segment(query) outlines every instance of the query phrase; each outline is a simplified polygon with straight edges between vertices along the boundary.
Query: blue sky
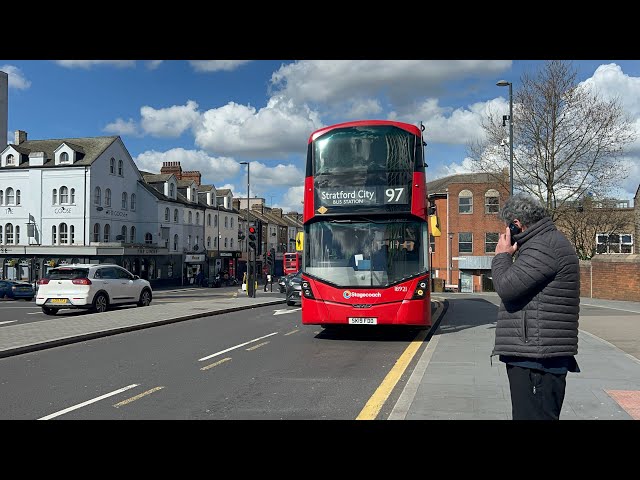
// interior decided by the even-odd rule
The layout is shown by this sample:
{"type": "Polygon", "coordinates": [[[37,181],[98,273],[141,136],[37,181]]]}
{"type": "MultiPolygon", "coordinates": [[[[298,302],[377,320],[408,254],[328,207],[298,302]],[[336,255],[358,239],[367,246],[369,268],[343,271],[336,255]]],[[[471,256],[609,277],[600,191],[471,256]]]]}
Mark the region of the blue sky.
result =
{"type": "MultiPolygon", "coordinates": [[[[246,167],[239,162],[250,161],[251,196],[264,197],[267,205],[301,212],[307,139],[313,130],[337,122],[365,118],[396,119],[416,124],[424,122],[428,180],[471,170],[466,156],[468,143],[482,135],[480,122],[489,109],[508,114],[508,88],[495,86],[500,79],[511,81],[516,92],[522,72],[533,72],[543,61],[481,60],[239,60],[139,60],[0,60],[0,70],[9,73],[9,142],[13,142],[14,130],[27,130],[29,139],[37,139],[120,135],[139,169],[158,173],[163,161],[180,161],[184,170],[201,170],[203,183],[231,189],[235,196],[246,197],[246,167]]],[[[592,83],[604,96],[618,96],[640,132],[640,60],[573,61],[580,81],[592,83]]],[[[632,199],[640,182],[640,134],[625,156],[630,175],[615,194],[622,199],[632,199]]]]}

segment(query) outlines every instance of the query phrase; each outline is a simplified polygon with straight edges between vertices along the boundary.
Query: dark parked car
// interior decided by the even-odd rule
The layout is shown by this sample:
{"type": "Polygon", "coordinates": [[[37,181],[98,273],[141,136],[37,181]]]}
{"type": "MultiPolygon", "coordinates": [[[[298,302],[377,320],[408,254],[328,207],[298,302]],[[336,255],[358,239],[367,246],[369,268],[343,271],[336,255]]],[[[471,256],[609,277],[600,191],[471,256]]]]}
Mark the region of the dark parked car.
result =
{"type": "Polygon", "coordinates": [[[301,303],[301,292],[302,272],[300,271],[288,277],[286,284],[286,301],[289,306],[293,305],[296,303],[301,303]]]}
{"type": "Polygon", "coordinates": [[[278,281],[278,286],[280,294],[281,293],[286,293],[288,280],[299,272],[294,272],[296,273],[291,273],[284,276],[281,276],[278,281]]]}
{"type": "Polygon", "coordinates": [[[24,282],[20,282],[9,280],[0,280],[0,298],[24,299],[31,302],[35,296],[35,292],[33,287],[31,284],[24,282]]]}

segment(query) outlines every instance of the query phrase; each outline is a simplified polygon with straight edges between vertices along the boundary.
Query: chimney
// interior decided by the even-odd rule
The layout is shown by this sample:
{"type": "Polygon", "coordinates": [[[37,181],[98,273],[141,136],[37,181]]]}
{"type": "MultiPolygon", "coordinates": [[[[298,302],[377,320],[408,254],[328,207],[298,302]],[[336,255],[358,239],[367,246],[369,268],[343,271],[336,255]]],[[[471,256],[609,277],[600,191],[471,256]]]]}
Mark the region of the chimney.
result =
{"type": "Polygon", "coordinates": [[[197,186],[201,186],[201,173],[198,171],[183,171],[182,174],[182,178],[185,179],[190,180],[194,180],[197,186]]]}
{"type": "Polygon", "coordinates": [[[163,162],[160,173],[163,174],[174,174],[178,180],[182,180],[182,170],[180,162],[172,161],[167,162],[163,162]]]}
{"type": "Polygon", "coordinates": [[[282,209],[280,208],[272,208],[270,212],[279,217],[282,217],[283,215],[282,209]]]}
{"type": "Polygon", "coordinates": [[[8,75],[5,71],[0,71],[0,145],[0,151],[4,150],[7,144],[8,120],[8,75]]]}
{"type": "Polygon", "coordinates": [[[15,139],[14,143],[15,145],[19,145],[26,141],[27,141],[27,131],[17,130],[15,132],[15,139]]]}

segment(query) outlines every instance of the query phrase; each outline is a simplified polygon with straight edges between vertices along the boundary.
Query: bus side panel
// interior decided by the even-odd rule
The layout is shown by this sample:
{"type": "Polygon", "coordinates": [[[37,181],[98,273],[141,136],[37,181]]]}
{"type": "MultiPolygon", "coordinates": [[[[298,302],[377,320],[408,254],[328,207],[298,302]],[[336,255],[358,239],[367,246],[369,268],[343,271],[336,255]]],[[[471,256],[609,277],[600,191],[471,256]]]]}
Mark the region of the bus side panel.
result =
{"type": "Polygon", "coordinates": [[[411,213],[422,218],[426,218],[427,214],[427,196],[425,180],[425,174],[422,172],[413,172],[413,184],[411,204],[411,213]]]}
{"type": "Polygon", "coordinates": [[[304,199],[303,212],[303,223],[314,217],[315,213],[314,198],[314,176],[309,176],[305,178],[305,191],[303,195],[304,199]]]}

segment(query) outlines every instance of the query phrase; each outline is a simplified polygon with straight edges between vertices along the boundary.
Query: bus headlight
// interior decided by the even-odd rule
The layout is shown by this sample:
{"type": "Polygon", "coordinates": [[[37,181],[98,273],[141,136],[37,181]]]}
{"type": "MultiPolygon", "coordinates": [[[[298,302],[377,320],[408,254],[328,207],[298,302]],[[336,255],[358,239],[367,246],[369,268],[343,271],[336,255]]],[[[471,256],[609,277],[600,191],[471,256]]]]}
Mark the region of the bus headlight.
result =
{"type": "Polygon", "coordinates": [[[427,279],[423,279],[419,281],[418,281],[412,297],[412,299],[424,299],[428,291],[428,281],[427,279]]]}
{"type": "Polygon", "coordinates": [[[310,282],[304,279],[301,283],[302,294],[307,298],[311,299],[315,299],[310,284],[310,282]]]}

